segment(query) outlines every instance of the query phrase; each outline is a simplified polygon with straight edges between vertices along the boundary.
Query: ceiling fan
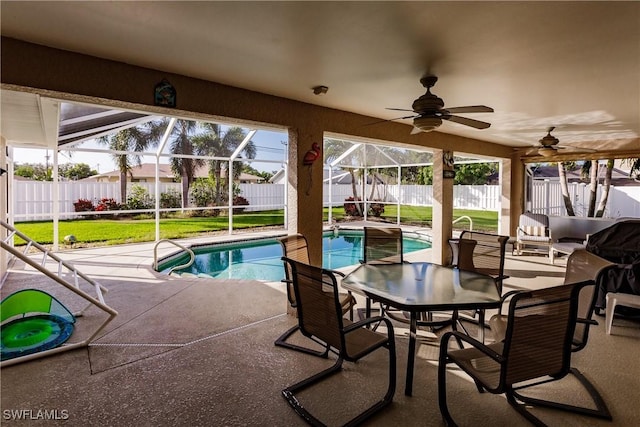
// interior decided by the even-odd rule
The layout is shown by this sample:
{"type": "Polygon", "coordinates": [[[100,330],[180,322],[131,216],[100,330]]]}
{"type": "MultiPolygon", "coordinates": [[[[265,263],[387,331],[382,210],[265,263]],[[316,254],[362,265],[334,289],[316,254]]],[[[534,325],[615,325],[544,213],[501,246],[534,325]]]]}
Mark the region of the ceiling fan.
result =
{"type": "Polygon", "coordinates": [[[493,108],[481,105],[448,108],[444,108],[444,101],[437,96],[431,93],[430,89],[434,86],[438,79],[435,75],[428,75],[420,79],[421,84],[428,89],[426,93],[415,100],[412,105],[412,110],[396,108],[388,108],[386,109],[397,111],[410,111],[416,114],[397,118],[391,120],[399,120],[413,118],[413,123],[415,128],[413,133],[422,131],[427,132],[431,131],[437,128],[441,125],[443,120],[446,120],[479,129],[485,129],[490,127],[490,123],[480,121],[454,115],[460,113],[477,113],[494,112],[493,108]]]}
{"type": "Polygon", "coordinates": [[[559,150],[565,150],[581,152],[594,152],[595,150],[584,148],[560,146],[559,143],[559,139],[550,134],[556,127],[552,126],[547,129],[547,135],[540,139],[539,142],[540,146],[535,146],[527,150],[525,154],[528,155],[534,155],[536,154],[545,157],[551,157],[557,154],[559,150]]]}

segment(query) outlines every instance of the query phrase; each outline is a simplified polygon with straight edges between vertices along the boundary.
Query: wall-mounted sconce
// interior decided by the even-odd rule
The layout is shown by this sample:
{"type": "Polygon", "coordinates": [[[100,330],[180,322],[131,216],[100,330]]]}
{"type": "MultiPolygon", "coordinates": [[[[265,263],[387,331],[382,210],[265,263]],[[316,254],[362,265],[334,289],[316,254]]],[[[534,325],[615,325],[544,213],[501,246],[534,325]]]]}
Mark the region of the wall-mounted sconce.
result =
{"type": "Polygon", "coordinates": [[[3,168],[0,167],[0,176],[4,175],[7,171],[3,168]]]}

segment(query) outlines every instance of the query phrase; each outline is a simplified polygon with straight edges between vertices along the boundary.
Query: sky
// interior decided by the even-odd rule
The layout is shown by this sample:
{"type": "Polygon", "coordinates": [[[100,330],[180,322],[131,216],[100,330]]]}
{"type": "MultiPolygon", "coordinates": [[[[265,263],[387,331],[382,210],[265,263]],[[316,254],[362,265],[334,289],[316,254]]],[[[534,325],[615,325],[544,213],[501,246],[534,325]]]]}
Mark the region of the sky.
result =
{"type": "MultiPolygon", "coordinates": [[[[286,132],[278,132],[263,130],[258,130],[252,139],[256,147],[256,160],[251,162],[251,166],[259,171],[274,172],[281,169],[286,156],[287,142],[288,137],[286,132]],[[258,160],[267,160],[270,162],[262,162],[258,160]]],[[[100,173],[106,173],[117,169],[110,155],[106,153],[95,153],[61,150],[58,156],[58,161],[60,165],[68,163],[84,163],[100,173]]],[[[13,148],[13,160],[17,164],[53,164],[53,150],[13,148]]],[[[105,149],[106,147],[90,140],[82,144],[83,148],[105,149]]],[[[155,156],[143,156],[141,162],[146,163],[155,163],[155,156]]],[[[169,163],[169,158],[161,157],[160,163],[169,163]]]]}

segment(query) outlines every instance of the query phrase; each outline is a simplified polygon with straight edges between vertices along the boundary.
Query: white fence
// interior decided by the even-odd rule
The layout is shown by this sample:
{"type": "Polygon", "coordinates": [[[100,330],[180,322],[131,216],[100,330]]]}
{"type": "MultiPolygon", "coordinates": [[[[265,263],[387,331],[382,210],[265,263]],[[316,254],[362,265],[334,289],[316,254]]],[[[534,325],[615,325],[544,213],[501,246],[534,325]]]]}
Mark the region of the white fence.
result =
{"type": "MultiPolygon", "coordinates": [[[[43,220],[51,219],[53,210],[53,183],[37,181],[20,181],[14,180],[13,216],[16,221],[43,220]]],[[[71,182],[59,182],[59,211],[61,219],[75,218],[73,203],[81,199],[92,200],[94,203],[103,198],[112,198],[120,202],[119,183],[71,182]]],[[[493,185],[479,185],[477,186],[454,186],[454,208],[499,211],[500,187],[493,185]]],[[[248,211],[282,209],[285,204],[285,186],[281,184],[240,184],[241,195],[249,201],[248,211]]],[[[545,213],[549,215],[566,215],[558,182],[535,182],[530,199],[532,203],[528,207],[531,211],[545,213]]],[[[640,187],[612,187],[605,216],[616,217],[627,216],[640,217],[640,187]]],[[[409,185],[391,185],[386,187],[386,202],[417,206],[433,204],[433,186],[409,185]]],[[[351,185],[335,185],[330,189],[327,183],[323,187],[324,205],[342,206],[345,199],[352,196],[351,185]]],[[[589,188],[583,184],[570,184],[569,188],[577,215],[584,215],[588,206],[589,188]]],[[[160,183],[160,192],[181,191],[180,183],[160,183]]],[[[155,194],[155,183],[134,183],[147,189],[150,194],[155,194]]],[[[362,189],[358,188],[360,198],[362,189]]]]}
{"type": "MultiPolygon", "coordinates": [[[[546,214],[552,216],[566,216],[566,211],[559,182],[547,181],[534,181],[531,195],[527,196],[531,203],[526,207],[533,212],[546,214]]],[[[611,187],[604,216],[613,218],[624,217],[640,217],[640,186],[624,186],[622,187],[611,187]]],[[[578,184],[569,184],[569,194],[571,198],[574,210],[575,216],[587,216],[590,198],[590,188],[588,184],[580,183],[578,184]]],[[[597,189],[596,198],[596,210],[600,201],[603,186],[599,185],[597,189]]]]}

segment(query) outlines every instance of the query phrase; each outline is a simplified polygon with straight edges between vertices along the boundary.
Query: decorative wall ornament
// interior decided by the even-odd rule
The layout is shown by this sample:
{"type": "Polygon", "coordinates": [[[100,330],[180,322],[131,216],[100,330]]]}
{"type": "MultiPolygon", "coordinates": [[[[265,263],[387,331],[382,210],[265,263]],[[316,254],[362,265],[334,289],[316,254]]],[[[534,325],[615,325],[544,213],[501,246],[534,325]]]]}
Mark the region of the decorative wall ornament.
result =
{"type": "Polygon", "coordinates": [[[303,161],[303,165],[308,167],[309,175],[309,181],[308,186],[306,191],[306,195],[310,195],[312,184],[312,168],[314,163],[317,159],[321,157],[321,149],[318,143],[313,143],[311,149],[306,152],[303,161]]]}
{"type": "Polygon", "coordinates": [[[175,89],[166,78],[165,78],[155,86],[154,101],[155,105],[164,107],[175,108],[176,106],[176,91],[175,89]]]}

